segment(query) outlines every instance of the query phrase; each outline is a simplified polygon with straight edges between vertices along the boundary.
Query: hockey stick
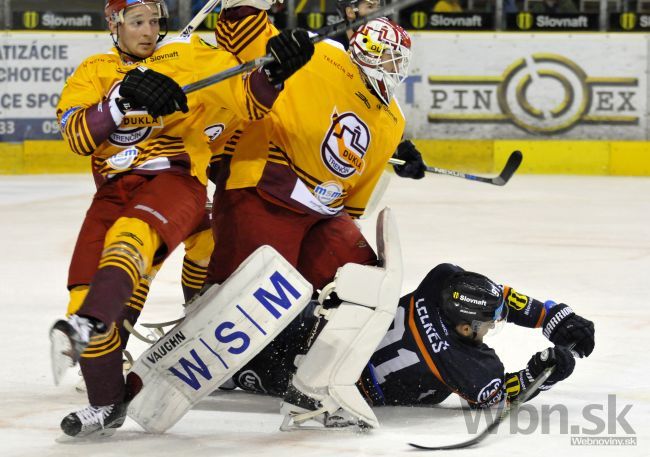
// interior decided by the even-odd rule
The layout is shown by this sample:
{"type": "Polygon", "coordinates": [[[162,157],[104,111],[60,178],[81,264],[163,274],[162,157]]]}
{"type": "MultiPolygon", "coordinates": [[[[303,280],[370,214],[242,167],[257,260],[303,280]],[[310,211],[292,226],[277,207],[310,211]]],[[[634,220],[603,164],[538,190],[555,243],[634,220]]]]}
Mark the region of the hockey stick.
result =
{"type": "MultiPolygon", "coordinates": [[[[313,36],[311,40],[314,44],[333,37],[342,33],[349,29],[356,29],[370,21],[377,18],[386,16],[399,11],[421,1],[422,0],[402,0],[394,3],[385,5],[371,13],[350,23],[343,21],[331,25],[326,33],[313,36]]],[[[270,54],[245,62],[239,65],[187,85],[183,87],[184,92],[187,94],[215,84],[224,80],[272,62],[275,58],[270,54]]]]}
{"type": "MultiPolygon", "coordinates": [[[[555,365],[545,369],[518,398],[511,403],[509,408],[502,408],[497,417],[492,423],[487,426],[485,430],[473,438],[465,441],[453,444],[440,446],[425,446],[413,443],[407,443],[413,447],[422,450],[449,450],[466,448],[475,445],[482,441],[506,419],[514,412],[516,413],[521,406],[538,391],[541,386],[553,373],[555,369],[555,365]]],[[[567,347],[572,351],[575,346],[575,342],[567,347]]]]}
{"type": "Polygon", "coordinates": [[[182,39],[183,38],[190,36],[193,31],[200,25],[210,12],[214,10],[221,1],[222,0],[209,0],[204,6],[181,31],[179,35],[182,39]]]}
{"type": "MultiPolygon", "coordinates": [[[[502,186],[506,184],[517,170],[521,163],[523,156],[521,152],[517,150],[510,155],[502,171],[497,177],[492,178],[488,178],[460,172],[431,166],[426,166],[426,171],[431,173],[452,176],[460,178],[502,186]]],[[[395,165],[403,165],[407,162],[403,160],[393,158],[389,159],[389,163],[395,165]]]]}
{"type": "Polygon", "coordinates": [[[123,327],[136,338],[149,344],[155,344],[158,339],[165,335],[164,327],[173,326],[183,321],[185,317],[182,317],[171,321],[156,323],[141,323],[142,326],[152,331],[154,338],[144,335],[135,329],[131,323],[125,319],[123,322],[123,327]]]}
{"type": "Polygon", "coordinates": [[[413,447],[422,450],[449,450],[466,448],[475,445],[482,441],[506,419],[514,412],[516,412],[523,403],[528,400],[551,375],[555,369],[555,365],[546,369],[539,375],[525,392],[518,398],[512,402],[509,408],[502,408],[494,421],[490,424],[479,434],[468,440],[454,444],[438,446],[426,446],[413,443],[407,443],[413,447]]]}

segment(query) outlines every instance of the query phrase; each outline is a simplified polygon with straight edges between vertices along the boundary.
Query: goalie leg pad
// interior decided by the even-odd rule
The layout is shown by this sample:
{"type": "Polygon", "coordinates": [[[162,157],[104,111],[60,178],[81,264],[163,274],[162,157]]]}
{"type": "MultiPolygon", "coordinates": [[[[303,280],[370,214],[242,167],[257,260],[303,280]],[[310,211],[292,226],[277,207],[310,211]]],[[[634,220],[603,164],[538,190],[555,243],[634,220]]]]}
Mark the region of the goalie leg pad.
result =
{"type": "Polygon", "coordinates": [[[194,405],[229,379],[279,334],[302,310],[310,300],[313,288],[288,262],[267,245],[256,250],[221,286],[210,288],[198,299],[189,315],[152,346],[137,360],[128,376],[130,386],[143,384],[129,405],[128,415],[149,432],[162,433],[171,427],[194,405]]]}
{"type": "MultiPolygon", "coordinates": [[[[306,355],[300,360],[297,371],[292,380],[293,386],[306,395],[317,400],[321,404],[323,412],[330,414],[341,408],[365,425],[375,427],[379,425],[376,417],[355,385],[370,357],[384,336],[393,319],[399,302],[402,278],[402,260],[396,223],[389,209],[384,209],[378,217],[377,234],[380,267],[372,267],[355,264],[347,264],[340,269],[337,275],[335,291],[344,302],[336,309],[322,311],[328,317],[328,322],[306,355]]],[[[294,417],[294,423],[300,423],[300,415],[294,417]]]]}

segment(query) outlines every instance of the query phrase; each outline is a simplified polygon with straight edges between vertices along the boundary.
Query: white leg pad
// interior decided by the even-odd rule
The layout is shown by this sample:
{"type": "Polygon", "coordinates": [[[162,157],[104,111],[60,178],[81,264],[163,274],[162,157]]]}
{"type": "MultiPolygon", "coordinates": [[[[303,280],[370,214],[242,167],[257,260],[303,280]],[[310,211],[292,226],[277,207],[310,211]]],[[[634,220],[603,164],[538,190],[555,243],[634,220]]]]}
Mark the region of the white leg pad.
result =
{"type": "Polygon", "coordinates": [[[266,346],[299,314],[311,299],[312,287],[288,262],[268,245],[257,249],[221,286],[209,288],[193,305],[191,313],[139,357],[129,374],[132,380],[139,378],[143,386],[128,407],[128,415],[149,432],[162,433],[171,427],[194,405],[227,380],[266,346]]]}
{"type": "Polygon", "coordinates": [[[329,320],[308,352],[301,360],[292,381],[294,386],[303,393],[319,401],[329,414],[341,408],[369,426],[375,427],[379,425],[376,417],[358,390],[355,384],[373,352],[381,341],[393,320],[399,302],[402,279],[402,260],[396,224],[390,211],[387,207],[379,215],[377,229],[378,254],[382,266],[376,267],[348,264],[340,268],[337,274],[335,292],[344,301],[338,308],[324,311],[329,320]]]}

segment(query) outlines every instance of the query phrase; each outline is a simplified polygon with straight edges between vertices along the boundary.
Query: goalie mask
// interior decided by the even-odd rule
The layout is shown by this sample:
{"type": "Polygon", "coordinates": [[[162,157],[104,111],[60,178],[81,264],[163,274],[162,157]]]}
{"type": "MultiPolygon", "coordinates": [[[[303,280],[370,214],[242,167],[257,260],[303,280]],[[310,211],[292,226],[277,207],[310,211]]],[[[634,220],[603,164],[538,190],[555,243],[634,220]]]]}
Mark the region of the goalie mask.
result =
{"type": "Polygon", "coordinates": [[[462,271],[451,276],[444,286],[441,292],[441,310],[444,318],[453,326],[460,324],[469,324],[475,334],[483,333],[506,321],[508,310],[504,300],[502,288],[486,277],[477,273],[462,271]]]}
{"type": "Polygon", "coordinates": [[[377,96],[388,106],[397,87],[407,77],[410,58],[411,40],[406,31],[400,26],[385,17],[370,21],[359,28],[353,35],[350,41],[350,56],[363,73],[377,96]]]}

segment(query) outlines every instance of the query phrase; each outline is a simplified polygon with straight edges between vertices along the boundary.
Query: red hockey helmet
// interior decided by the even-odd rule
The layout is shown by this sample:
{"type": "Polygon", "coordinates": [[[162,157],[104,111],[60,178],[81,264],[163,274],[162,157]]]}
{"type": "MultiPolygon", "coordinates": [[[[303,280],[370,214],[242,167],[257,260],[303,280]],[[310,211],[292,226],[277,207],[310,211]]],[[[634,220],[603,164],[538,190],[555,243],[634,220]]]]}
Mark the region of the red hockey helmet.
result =
{"type": "Polygon", "coordinates": [[[407,76],[410,57],[411,40],[408,34],[401,26],[386,18],[375,19],[360,27],[353,35],[350,41],[350,54],[352,59],[366,76],[370,84],[378,96],[385,104],[389,104],[396,89],[407,76]]]}

